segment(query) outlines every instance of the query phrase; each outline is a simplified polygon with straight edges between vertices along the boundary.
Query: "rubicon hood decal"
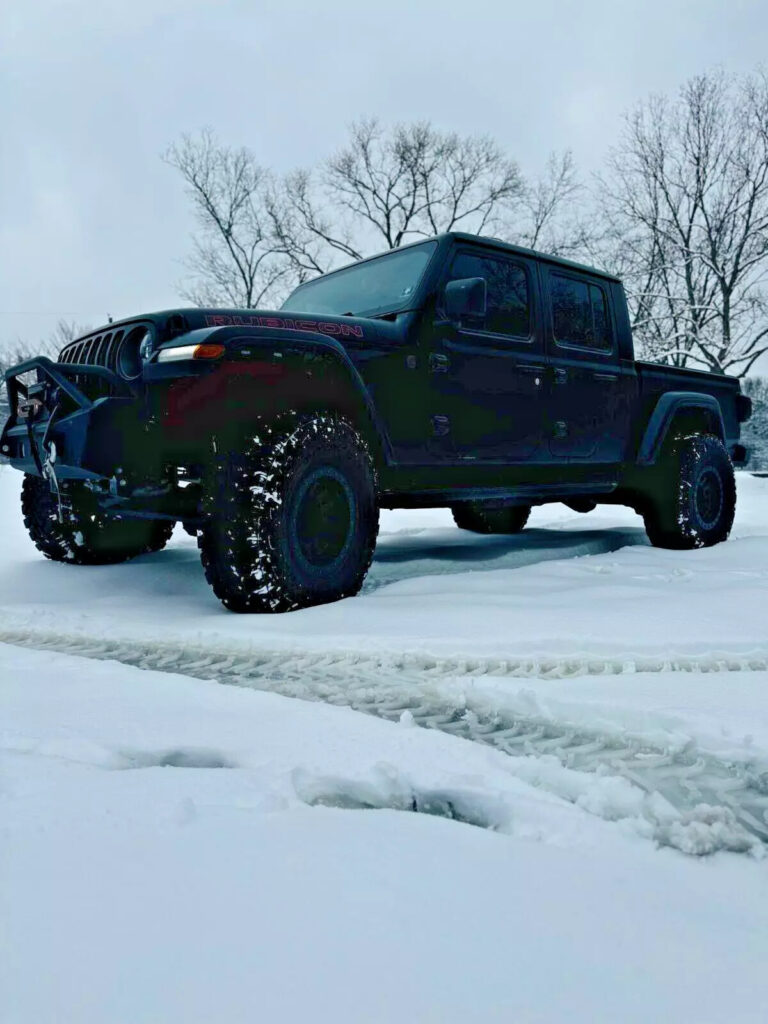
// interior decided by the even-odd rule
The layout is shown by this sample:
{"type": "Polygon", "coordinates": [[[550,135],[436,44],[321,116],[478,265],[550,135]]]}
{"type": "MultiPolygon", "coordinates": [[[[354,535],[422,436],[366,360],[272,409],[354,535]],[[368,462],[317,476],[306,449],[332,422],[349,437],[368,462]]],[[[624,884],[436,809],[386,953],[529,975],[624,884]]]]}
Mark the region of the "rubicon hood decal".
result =
{"type": "Polygon", "coordinates": [[[214,327],[223,326],[256,327],[285,330],[305,331],[340,337],[347,337],[364,338],[363,328],[358,325],[342,323],[266,316],[227,314],[206,315],[206,325],[214,327]]]}

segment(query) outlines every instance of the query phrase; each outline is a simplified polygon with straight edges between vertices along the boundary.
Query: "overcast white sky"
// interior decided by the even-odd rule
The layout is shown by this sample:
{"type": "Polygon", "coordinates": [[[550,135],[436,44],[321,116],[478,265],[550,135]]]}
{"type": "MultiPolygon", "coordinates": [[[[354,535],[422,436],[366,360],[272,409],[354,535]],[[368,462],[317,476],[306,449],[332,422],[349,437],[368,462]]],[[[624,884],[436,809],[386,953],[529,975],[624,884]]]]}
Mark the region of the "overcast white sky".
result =
{"type": "Polygon", "coordinates": [[[147,0],[2,0],[0,7],[0,95],[3,124],[0,169],[0,345],[49,334],[59,317],[94,325],[116,316],[182,304],[176,288],[193,223],[180,181],[159,155],[180,133],[211,125],[225,142],[253,147],[261,162],[282,169],[315,162],[343,141],[346,124],[364,114],[388,121],[428,118],[441,128],[493,134],[527,173],[537,171],[550,150],[571,147],[582,170],[595,169],[617,131],[622,111],[652,91],[673,91],[688,76],[718,64],[735,73],[750,70],[768,54],[768,4],[763,0],[511,0],[350,2],[147,0]]]}

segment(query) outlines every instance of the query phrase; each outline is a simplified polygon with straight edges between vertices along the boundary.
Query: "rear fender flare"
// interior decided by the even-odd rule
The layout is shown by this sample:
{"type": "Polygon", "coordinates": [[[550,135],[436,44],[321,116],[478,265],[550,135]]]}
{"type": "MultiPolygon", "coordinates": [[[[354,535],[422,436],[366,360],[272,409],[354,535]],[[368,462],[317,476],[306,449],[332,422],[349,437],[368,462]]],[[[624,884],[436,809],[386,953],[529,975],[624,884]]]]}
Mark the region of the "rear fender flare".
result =
{"type": "Polygon", "coordinates": [[[656,463],[676,416],[683,410],[701,411],[705,413],[711,425],[711,432],[725,443],[726,437],[721,408],[715,397],[704,393],[692,392],[667,392],[660,397],[650,417],[638,449],[637,466],[650,466],[656,463]]]}

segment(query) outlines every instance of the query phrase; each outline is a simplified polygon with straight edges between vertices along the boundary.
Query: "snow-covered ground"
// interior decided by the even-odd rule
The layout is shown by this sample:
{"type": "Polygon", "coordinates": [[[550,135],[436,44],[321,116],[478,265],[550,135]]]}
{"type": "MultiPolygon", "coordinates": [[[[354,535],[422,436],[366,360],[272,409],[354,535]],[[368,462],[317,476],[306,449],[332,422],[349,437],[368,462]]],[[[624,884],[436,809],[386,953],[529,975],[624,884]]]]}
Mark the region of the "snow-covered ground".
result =
{"type": "Polygon", "coordinates": [[[529,532],[514,538],[479,538],[456,530],[445,511],[384,513],[377,560],[360,598],[278,617],[230,615],[218,606],[202,577],[193,540],[179,532],[167,551],[119,567],[83,568],[52,564],[38,556],[25,536],[18,511],[19,474],[0,469],[0,821],[0,1020],[9,1022],[302,1021],[764,1021],[768,1002],[768,859],[749,824],[768,788],[768,481],[739,474],[739,513],[731,541],[711,550],[680,553],[650,549],[635,515],[619,508],[578,516],[558,505],[534,511],[529,532]],[[729,809],[729,793],[754,799],[739,821],[729,809]],[[699,807],[702,778],[714,796],[699,807]],[[385,721],[328,702],[374,711],[385,721]]]}
{"type": "Polygon", "coordinates": [[[641,520],[628,509],[603,507],[585,517],[558,505],[534,509],[529,530],[516,537],[481,537],[457,530],[447,510],[384,511],[378,550],[361,598],[279,616],[236,616],[219,606],[204,580],[195,541],[179,530],[167,551],[116,567],[75,567],[51,564],[35,554],[22,525],[16,501],[20,474],[0,466],[0,501],[4,528],[0,543],[0,602],[6,629],[18,627],[148,639],[184,638],[185,642],[288,651],[401,652],[480,657],[589,655],[631,658],[638,654],[708,655],[719,652],[757,650],[768,656],[768,631],[765,613],[768,594],[768,481],[739,474],[739,514],[729,544],[685,553],[651,549],[647,544],[641,520]]]}

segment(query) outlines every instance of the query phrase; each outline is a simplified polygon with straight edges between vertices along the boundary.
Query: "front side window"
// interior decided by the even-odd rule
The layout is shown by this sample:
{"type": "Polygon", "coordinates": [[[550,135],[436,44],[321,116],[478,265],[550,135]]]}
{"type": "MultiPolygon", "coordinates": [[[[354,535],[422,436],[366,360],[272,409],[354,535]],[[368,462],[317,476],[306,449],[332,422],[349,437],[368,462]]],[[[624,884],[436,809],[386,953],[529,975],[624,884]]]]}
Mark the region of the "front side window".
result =
{"type": "Polygon", "coordinates": [[[429,262],[437,247],[437,242],[427,242],[422,244],[390,252],[381,256],[320,277],[301,285],[292,292],[280,308],[285,311],[342,315],[347,314],[369,316],[413,308],[413,297],[429,262]]]}
{"type": "Polygon", "coordinates": [[[477,327],[487,332],[525,338],[530,335],[531,325],[530,302],[527,271],[524,266],[509,260],[468,253],[460,253],[453,259],[449,280],[481,277],[486,280],[487,294],[487,308],[485,321],[477,327]]]}
{"type": "Polygon", "coordinates": [[[601,287],[573,277],[551,273],[550,278],[554,336],[557,342],[599,349],[609,349],[612,344],[612,337],[609,312],[605,292],[601,287]]]}

